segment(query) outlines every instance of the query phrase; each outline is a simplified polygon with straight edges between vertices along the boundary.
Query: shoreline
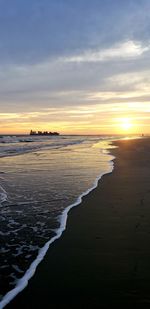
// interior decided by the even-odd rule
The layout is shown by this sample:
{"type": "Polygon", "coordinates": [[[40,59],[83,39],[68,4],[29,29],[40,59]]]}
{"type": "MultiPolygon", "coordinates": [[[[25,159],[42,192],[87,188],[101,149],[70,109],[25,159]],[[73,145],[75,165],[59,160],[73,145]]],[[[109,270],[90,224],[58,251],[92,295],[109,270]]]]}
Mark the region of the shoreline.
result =
{"type": "MultiPolygon", "coordinates": [[[[14,298],[26,288],[29,283],[30,279],[34,276],[38,266],[44,259],[45,256],[51,245],[52,244],[61,237],[63,233],[66,229],[68,217],[70,210],[75,207],[80,205],[82,202],[83,198],[89,194],[91,192],[97,187],[99,182],[103,176],[107,174],[112,173],[114,168],[114,164],[113,162],[115,158],[111,154],[109,150],[109,148],[106,149],[108,157],[111,157],[108,161],[109,171],[99,174],[94,181],[92,187],[88,189],[79,196],[75,202],[71,204],[66,208],[65,208],[60,216],[60,227],[56,230],[55,231],[56,234],[48,241],[45,244],[39,251],[39,253],[35,260],[32,262],[30,266],[25,273],[23,277],[19,279],[17,285],[11,290],[6,293],[0,302],[0,309],[2,309],[6,307],[14,298]]],[[[108,146],[112,144],[112,142],[111,141],[107,141],[108,146]]]]}
{"type": "MultiPolygon", "coordinates": [[[[109,189],[108,185],[113,186],[112,179],[117,172],[116,167],[112,174],[105,175],[94,190],[83,198],[81,207],[74,208],[69,212],[69,216],[67,222],[67,227],[61,238],[54,242],[49,249],[45,259],[39,266],[38,270],[25,290],[14,299],[6,308],[25,308],[28,304],[28,308],[40,308],[46,298],[45,307],[49,298],[49,305],[53,308],[58,308],[61,304],[66,306],[66,308],[73,308],[82,305],[81,308],[85,305],[91,304],[91,308],[98,308],[101,304],[105,306],[105,300],[100,300],[98,296],[99,290],[97,286],[101,285],[102,292],[101,297],[107,294],[106,291],[110,293],[113,287],[112,302],[115,298],[114,289],[115,285],[111,282],[122,282],[122,278],[118,277],[115,273],[118,268],[115,261],[112,262],[108,259],[113,258],[114,254],[118,254],[119,245],[122,245],[117,238],[114,242],[117,247],[117,251],[110,245],[109,252],[106,245],[109,240],[107,234],[102,237],[100,231],[104,233],[109,219],[110,223],[107,231],[110,236],[110,232],[114,232],[112,228],[116,228],[114,222],[118,223],[117,209],[114,209],[114,205],[108,209],[96,207],[100,198],[103,206],[108,203],[108,195],[107,188],[113,199],[110,203],[116,202],[112,189],[109,189]],[[70,295],[74,296],[73,292],[78,295],[78,303],[74,304],[71,300],[70,295]],[[105,266],[103,272],[101,269],[97,276],[96,271],[100,265],[105,266]],[[94,290],[89,284],[89,272],[91,277],[91,282],[94,282],[94,290]],[[41,301],[36,295],[38,288],[41,295],[41,301]],[[97,245],[104,249],[105,254],[98,250],[97,245]],[[64,299],[64,293],[67,289],[70,293],[64,299]],[[90,269],[89,256],[91,257],[92,265],[90,269]],[[57,299],[57,294],[62,296],[62,300],[57,299]],[[114,274],[110,281],[110,274],[114,274]],[[43,288],[42,281],[46,281],[43,288]],[[92,297],[88,296],[92,290],[92,297]],[[52,293],[54,297],[49,296],[51,291],[52,293]],[[84,228],[86,228],[87,235],[86,236],[84,228]],[[50,289],[48,283],[51,283],[50,289]],[[29,307],[29,302],[32,306],[29,307]],[[92,213],[94,207],[94,214],[92,213]],[[78,263],[75,262],[77,258],[78,263]],[[74,266],[76,271],[74,273],[74,266]],[[97,267],[93,264],[96,263],[97,267]],[[86,217],[86,223],[84,221],[86,217]],[[64,271],[64,265],[66,271],[64,271]],[[91,206],[93,203],[93,208],[91,206]]],[[[140,140],[120,141],[113,144],[122,144],[121,148],[125,147],[125,144],[129,145],[130,151],[126,151],[128,155],[134,152],[132,148],[140,143],[144,148],[144,143],[148,143],[149,139],[144,139],[140,140]]],[[[118,166],[118,157],[120,152],[119,148],[111,150],[111,153],[118,155],[115,161],[115,167],[116,161],[118,166]]],[[[121,269],[125,277],[126,271],[123,271],[122,264],[123,263],[125,269],[128,268],[125,262],[120,264],[119,269],[121,269]]],[[[120,284],[115,289],[120,290],[120,284]]],[[[133,177],[128,170],[129,176],[133,177]]],[[[129,182],[128,177],[125,181],[129,182]]],[[[122,151],[122,157],[124,154],[122,149],[122,151]]],[[[127,277],[125,281],[129,281],[127,277]]],[[[121,177],[118,173],[117,176],[121,177]]],[[[130,163],[128,159],[127,163],[130,163]]]]}

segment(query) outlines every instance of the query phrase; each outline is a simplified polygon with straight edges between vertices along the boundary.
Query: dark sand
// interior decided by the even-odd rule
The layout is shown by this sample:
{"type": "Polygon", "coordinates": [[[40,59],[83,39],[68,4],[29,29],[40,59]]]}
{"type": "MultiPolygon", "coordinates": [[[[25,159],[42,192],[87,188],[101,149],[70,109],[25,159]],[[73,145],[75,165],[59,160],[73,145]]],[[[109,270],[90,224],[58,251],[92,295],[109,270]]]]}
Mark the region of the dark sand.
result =
{"type": "Polygon", "coordinates": [[[62,237],[51,246],[44,261],[39,266],[35,275],[30,281],[28,287],[13,300],[6,308],[20,309],[25,308],[31,309],[40,308],[65,308],[69,309],[76,308],[111,308],[113,305],[116,308],[150,308],[150,139],[146,139],[121,141],[114,143],[120,147],[111,152],[116,155],[115,168],[112,174],[105,175],[99,183],[99,186],[85,198],[80,206],[71,210],[68,217],[67,228],[62,237]]]}

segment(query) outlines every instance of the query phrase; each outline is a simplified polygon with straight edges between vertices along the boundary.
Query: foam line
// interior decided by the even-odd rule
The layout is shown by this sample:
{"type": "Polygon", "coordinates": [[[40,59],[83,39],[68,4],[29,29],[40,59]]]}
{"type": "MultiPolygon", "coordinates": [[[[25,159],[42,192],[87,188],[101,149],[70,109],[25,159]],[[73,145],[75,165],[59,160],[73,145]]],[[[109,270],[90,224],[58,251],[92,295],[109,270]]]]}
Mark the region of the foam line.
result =
{"type": "Polygon", "coordinates": [[[1,185],[0,186],[0,206],[3,206],[1,204],[6,201],[7,201],[8,198],[7,193],[1,185]]]}
{"type": "Polygon", "coordinates": [[[0,309],[2,309],[18,294],[27,286],[28,282],[33,276],[39,263],[43,260],[51,244],[56,240],[61,237],[62,234],[66,227],[67,220],[70,209],[78,205],[82,202],[82,198],[87,195],[97,187],[99,181],[102,177],[103,175],[108,174],[112,172],[114,168],[114,164],[113,161],[115,157],[109,154],[111,158],[108,162],[110,165],[110,170],[99,175],[95,180],[92,187],[86,191],[81,194],[77,199],[76,202],[70,205],[65,209],[64,210],[60,216],[60,226],[56,231],[56,235],[49,240],[39,251],[37,258],[33,261],[28,269],[22,278],[18,280],[16,287],[14,288],[4,295],[3,299],[0,302],[0,309]]]}

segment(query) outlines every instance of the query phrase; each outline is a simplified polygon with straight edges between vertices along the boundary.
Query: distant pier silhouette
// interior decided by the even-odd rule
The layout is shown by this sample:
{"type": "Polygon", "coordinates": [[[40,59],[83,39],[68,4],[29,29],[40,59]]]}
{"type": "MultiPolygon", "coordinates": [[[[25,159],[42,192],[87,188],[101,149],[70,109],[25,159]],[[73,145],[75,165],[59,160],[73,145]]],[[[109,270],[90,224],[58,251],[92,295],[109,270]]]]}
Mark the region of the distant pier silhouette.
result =
{"type": "Polygon", "coordinates": [[[47,135],[45,136],[49,135],[47,136],[53,136],[54,135],[58,136],[60,134],[58,132],[54,132],[42,131],[44,132],[40,131],[35,132],[37,131],[32,131],[31,129],[30,134],[31,135],[45,135],[43,136],[47,135]]]}

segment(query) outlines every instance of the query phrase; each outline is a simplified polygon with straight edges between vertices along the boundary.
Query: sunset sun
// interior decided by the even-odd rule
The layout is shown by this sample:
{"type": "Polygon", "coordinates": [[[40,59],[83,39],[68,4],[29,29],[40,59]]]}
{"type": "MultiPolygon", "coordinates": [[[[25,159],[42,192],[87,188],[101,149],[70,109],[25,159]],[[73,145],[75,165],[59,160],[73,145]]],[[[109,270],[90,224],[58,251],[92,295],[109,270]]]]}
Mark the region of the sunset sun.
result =
{"type": "Polygon", "coordinates": [[[132,121],[131,123],[131,119],[127,118],[123,118],[121,121],[121,128],[126,131],[129,131],[133,126],[132,121]]]}

